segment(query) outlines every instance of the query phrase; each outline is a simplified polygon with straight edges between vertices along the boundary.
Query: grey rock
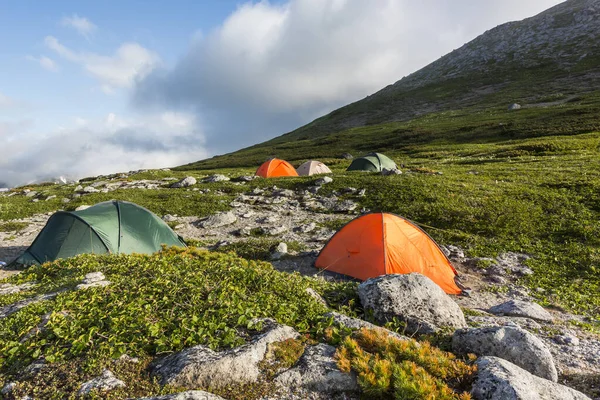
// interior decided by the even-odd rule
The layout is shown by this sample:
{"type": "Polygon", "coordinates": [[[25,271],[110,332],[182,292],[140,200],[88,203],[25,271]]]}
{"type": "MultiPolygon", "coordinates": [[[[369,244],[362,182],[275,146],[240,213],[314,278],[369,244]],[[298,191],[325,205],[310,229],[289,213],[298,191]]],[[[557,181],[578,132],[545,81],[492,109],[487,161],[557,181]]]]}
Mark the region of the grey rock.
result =
{"type": "Polygon", "coordinates": [[[275,226],[277,227],[273,227],[265,229],[264,230],[265,234],[269,235],[270,236],[276,236],[288,231],[288,228],[285,226],[275,226]]]}
{"type": "Polygon", "coordinates": [[[97,193],[100,191],[92,186],[87,186],[81,191],[84,193],[97,193]]]}
{"type": "Polygon", "coordinates": [[[359,197],[364,197],[366,194],[366,189],[363,188],[358,191],[356,195],[359,197]]]}
{"type": "Polygon", "coordinates": [[[445,255],[450,259],[460,261],[465,259],[465,256],[464,252],[460,247],[452,245],[447,245],[449,246],[440,246],[445,255]]]}
{"type": "Polygon", "coordinates": [[[47,201],[51,200],[57,197],[56,195],[51,195],[49,196],[44,200],[47,201]]]}
{"type": "Polygon", "coordinates": [[[271,259],[276,260],[278,260],[288,254],[288,248],[286,243],[282,242],[276,246],[276,247],[274,251],[271,255],[271,259]]]}
{"type": "Polygon", "coordinates": [[[316,225],[314,222],[310,222],[312,223],[301,225],[295,229],[297,230],[296,231],[303,233],[308,233],[316,229],[316,225]]]}
{"type": "Polygon", "coordinates": [[[188,388],[200,387],[219,388],[239,383],[247,383],[256,381],[261,373],[258,364],[264,359],[268,344],[298,337],[298,333],[291,327],[277,324],[271,320],[267,320],[267,331],[243,346],[234,349],[216,352],[205,346],[199,345],[168,356],[158,362],[153,368],[152,373],[160,379],[161,384],[166,384],[188,388]]]}
{"type": "Polygon", "coordinates": [[[93,287],[102,287],[110,285],[110,281],[106,280],[104,274],[101,272],[95,272],[86,274],[84,279],[81,284],[77,285],[75,289],[80,290],[85,289],[93,287]]]}
{"type": "Polygon", "coordinates": [[[336,348],[332,346],[324,344],[320,344],[313,346],[307,346],[296,366],[289,370],[284,372],[275,378],[276,383],[287,390],[301,389],[330,395],[339,393],[356,392],[358,388],[356,377],[352,374],[340,371],[334,358],[336,348]]]}
{"type": "Polygon", "coordinates": [[[542,378],[557,382],[558,376],[552,355],[542,341],[532,334],[518,327],[493,327],[457,330],[454,334],[452,340],[452,347],[454,352],[461,354],[473,353],[480,356],[495,356],[506,360],[542,378]]]}
{"type": "Polygon", "coordinates": [[[215,228],[232,224],[237,221],[237,217],[233,212],[229,211],[230,212],[224,212],[215,214],[208,217],[201,221],[199,225],[203,228],[215,228]]]}
{"type": "Polygon", "coordinates": [[[340,158],[345,159],[353,159],[353,155],[349,153],[343,153],[340,157],[340,158]]]}
{"type": "Polygon", "coordinates": [[[94,390],[105,392],[113,390],[117,388],[126,386],[124,382],[116,378],[113,373],[109,370],[104,370],[102,375],[82,384],[77,394],[81,396],[88,395],[94,390]]]}
{"type": "Polygon", "coordinates": [[[5,295],[18,293],[22,291],[28,290],[34,287],[35,286],[31,283],[25,283],[20,285],[16,285],[5,283],[7,284],[0,284],[0,295],[5,295]]]}
{"type": "Polygon", "coordinates": [[[375,319],[382,324],[391,320],[395,317],[406,323],[406,332],[410,334],[415,333],[433,333],[443,327],[462,328],[466,327],[464,316],[459,306],[436,284],[430,279],[420,274],[413,273],[409,274],[392,274],[369,279],[358,286],[358,293],[365,310],[371,310],[375,319]]]}
{"type": "Polygon", "coordinates": [[[515,103],[508,105],[508,109],[509,111],[518,110],[522,108],[523,107],[519,104],[515,103]]]}
{"type": "Polygon", "coordinates": [[[173,222],[177,221],[177,218],[175,216],[168,214],[167,214],[162,217],[163,221],[168,222],[173,222]]]}
{"type": "Polygon", "coordinates": [[[326,307],[328,307],[328,305],[325,299],[318,293],[313,289],[311,288],[306,288],[306,293],[310,295],[312,297],[318,302],[326,307]]]}
{"type": "Polygon", "coordinates": [[[76,211],[80,211],[84,210],[88,208],[90,208],[90,206],[88,205],[82,205],[78,206],[75,210],[76,211]]]}
{"type": "Polygon", "coordinates": [[[273,192],[273,196],[280,197],[292,197],[295,195],[294,191],[287,189],[281,189],[273,192]]]}
{"type": "Polygon", "coordinates": [[[34,197],[38,194],[36,191],[30,191],[25,193],[25,196],[29,198],[34,197]]]}
{"type": "Polygon", "coordinates": [[[538,304],[520,300],[511,300],[504,303],[491,307],[488,311],[493,314],[498,315],[502,315],[526,317],[543,322],[552,322],[553,318],[551,314],[538,304]]]}
{"type": "Polygon", "coordinates": [[[313,194],[317,194],[318,192],[321,188],[321,186],[316,185],[314,186],[310,186],[307,190],[308,192],[313,194]]]}
{"type": "Polygon", "coordinates": [[[477,360],[478,373],[471,392],[474,400],[591,400],[586,395],[573,389],[536,376],[517,366],[507,361],[497,357],[482,357],[477,360]]]}
{"type": "Polygon", "coordinates": [[[336,312],[329,312],[324,315],[327,318],[332,318],[335,323],[341,326],[343,326],[354,330],[358,330],[364,328],[372,330],[381,330],[385,331],[388,335],[401,340],[408,340],[408,338],[395,332],[379,326],[357,318],[353,318],[336,312]]]}
{"type": "Polygon", "coordinates": [[[61,201],[64,204],[70,203],[71,200],[68,198],[62,198],[61,201]]]}
{"type": "Polygon", "coordinates": [[[396,175],[401,175],[402,173],[403,172],[395,168],[391,169],[384,168],[381,172],[381,175],[385,176],[396,175]]]}
{"type": "Polygon", "coordinates": [[[9,382],[0,390],[0,394],[5,395],[11,394],[13,391],[16,385],[16,383],[14,382],[9,382]]]}
{"type": "Polygon", "coordinates": [[[191,186],[197,184],[197,180],[193,177],[189,176],[175,183],[170,186],[172,188],[183,188],[191,186]]]}
{"type": "Polygon", "coordinates": [[[226,400],[221,397],[204,391],[196,390],[191,390],[184,392],[173,394],[161,396],[140,398],[136,400],[226,400]]]}
{"type": "Polygon", "coordinates": [[[224,175],[220,174],[214,174],[216,175],[212,175],[204,179],[203,180],[204,183],[211,183],[228,181],[231,179],[230,178],[224,175]]]}
{"type": "Polygon", "coordinates": [[[55,298],[58,294],[58,292],[49,293],[40,295],[33,298],[28,298],[6,306],[0,308],[0,319],[5,318],[17,312],[28,305],[55,298]]]}
{"type": "Polygon", "coordinates": [[[350,200],[344,200],[334,206],[334,211],[339,212],[347,212],[354,211],[358,206],[356,203],[350,200]]]}
{"type": "Polygon", "coordinates": [[[580,342],[579,338],[577,336],[567,333],[562,335],[558,335],[554,337],[554,341],[559,344],[569,346],[579,346],[580,342]]]}
{"type": "Polygon", "coordinates": [[[313,183],[317,186],[320,186],[333,182],[333,179],[330,177],[327,176],[319,178],[313,183]]]}
{"type": "Polygon", "coordinates": [[[77,185],[79,186],[76,186],[74,190],[75,192],[79,192],[83,190],[83,186],[81,185],[77,185]]]}
{"type": "Polygon", "coordinates": [[[249,182],[257,178],[257,176],[242,176],[237,179],[240,181],[245,182],[249,182]]]}

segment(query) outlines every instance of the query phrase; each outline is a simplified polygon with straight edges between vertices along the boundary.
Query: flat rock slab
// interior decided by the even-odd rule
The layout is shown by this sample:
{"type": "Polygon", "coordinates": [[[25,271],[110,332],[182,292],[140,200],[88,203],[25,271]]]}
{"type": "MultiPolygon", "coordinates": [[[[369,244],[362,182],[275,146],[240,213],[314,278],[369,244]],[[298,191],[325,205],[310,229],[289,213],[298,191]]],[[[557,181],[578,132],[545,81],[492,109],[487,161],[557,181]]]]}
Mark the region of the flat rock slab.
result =
{"type": "Polygon", "coordinates": [[[113,373],[109,370],[104,370],[102,375],[82,384],[78,392],[79,395],[81,396],[90,394],[93,390],[104,392],[116,389],[117,388],[124,387],[126,386],[124,382],[116,378],[113,373]]]}
{"type": "Polygon", "coordinates": [[[525,317],[544,322],[552,322],[553,318],[551,314],[538,304],[520,300],[511,300],[504,303],[492,307],[487,311],[496,315],[501,315],[525,317]]]}
{"type": "Polygon", "coordinates": [[[357,318],[353,318],[336,312],[327,312],[324,316],[328,318],[333,318],[333,320],[336,324],[352,329],[358,330],[364,328],[374,330],[381,330],[385,331],[388,335],[397,339],[404,340],[408,340],[408,338],[404,336],[392,331],[382,327],[357,318]]]}
{"type": "Polygon", "coordinates": [[[231,212],[225,212],[216,214],[208,217],[199,223],[200,227],[205,228],[215,228],[232,224],[236,222],[237,218],[235,214],[231,212]]]}
{"type": "Polygon", "coordinates": [[[140,398],[136,400],[226,400],[219,396],[204,391],[194,390],[189,391],[173,394],[161,396],[140,398]]]}
{"type": "Polygon", "coordinates": [[[418,333],[427,334],[437,332],[441,327],[462,328],[467,327],[462,310],[441,288],[430,279],[420,274],[413,273],[409,274],[392,274],[369,279],[358,286],[358,293],[365,310],[371,310],[375,319],[379,323],[383,324],[396,318],[406,323],[406,330],[407,334],[418,333]]]}
{"type": "Polygon", "coordinates": [[[0,319],[5,318],[14,313],[31,304],[43,301],[52,299],[58,295],[58,291],[54,293],[51,293],[40,295],[36,297],[22,300],[4,307],[0,308],[0,319]]]}
{"type": "Polygon", "coordinates": [[[333,394],[351,392],[357,392],[358,386],[355,374],[340,372],[334,357],[337,348],[324,344],[319,344],[314,346],[307,346],[296,366],[280,374],[275,380],[278,385],[288,390],[304,390],[316,392],[323,394],[333,394]]]}
{"type": "Polygon", "coordinates": [[[496,357],[482,357],[476,361],[478,369],[477,377],[473,385],[472,394],[474,400],[589,400],[591,399],[582,393],[563,385],[538,377],[507,361],[496,357]]]}
{"type": "Polygon", "coordinates": [[[455,332],[452,339],[452,347],[454,352],[461,354],[474,353],[479,356],[495,356],[506,360],[542,378],[557,382],[558,376],[552,355],[542,341],[532,334],[518,327],[506,327],[490,327],[474,329],[462,329],[455,332]]]}
{"type": "Polygon", "coordinates": [[[152,371],[153,375],[158,376],[162,385],[166,384],[188,388],[204,387],[209,388],[219,388],[241,383],[247,383],[256,381],[261,373],[258,365],[264,358],[269,344],[282,341],[300,336],[292,327],[277,324],[270,319],[267,323],[267,331],[257,337],[247,344],[234,349],[216,352],[205,346],[199,345],[168,356],[156,363],[152,371]]]}

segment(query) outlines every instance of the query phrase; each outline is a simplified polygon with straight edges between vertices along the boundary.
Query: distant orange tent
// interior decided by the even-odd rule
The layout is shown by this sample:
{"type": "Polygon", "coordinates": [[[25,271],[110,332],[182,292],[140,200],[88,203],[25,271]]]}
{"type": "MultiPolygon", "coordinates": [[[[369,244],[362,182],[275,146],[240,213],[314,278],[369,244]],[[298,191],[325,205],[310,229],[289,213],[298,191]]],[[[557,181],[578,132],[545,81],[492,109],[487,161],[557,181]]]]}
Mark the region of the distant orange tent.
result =
{"type": "Polygon", "coordinates": [[[357,218],[348,223],[334,235],[321,251],[315,263],[315,267],[343,274],[364,280],[386,274],[405,274],[415,272],[427,276],[441,287],[447,294],[461,294],[462,290],[457,285],[454,279],[457,275],[456,271],[439,247],[426,233],[413,223],[397,215],[386,213],[370,213],[357,218]]]}
{"type": "Polygon", "coordinates": [[[260,166],[257,170],[255,175],[267,178],[274,177],[294,176],[298,176],[295,168],[290,164],[286,161],[274,158],[267,161],[260,166]]]}

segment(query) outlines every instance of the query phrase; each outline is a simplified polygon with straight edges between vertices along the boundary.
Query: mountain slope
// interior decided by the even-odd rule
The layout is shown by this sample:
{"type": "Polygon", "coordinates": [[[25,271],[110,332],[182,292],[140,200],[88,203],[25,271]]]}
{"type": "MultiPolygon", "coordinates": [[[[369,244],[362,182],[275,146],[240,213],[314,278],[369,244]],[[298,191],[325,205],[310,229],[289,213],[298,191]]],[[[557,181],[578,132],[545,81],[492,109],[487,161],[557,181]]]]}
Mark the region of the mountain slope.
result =
{"type": "Polygon", "coordinates": [[[600,4],[593,0],[569,0],[534,17],[498,26],[420,70],[364,99],[341,108],[287,134],[232,154],[190,164],[184,168],[210,168],[223,166],[254,165],[274,155],[295,159],[337,156],[330,151],[359,151],[397,149],[407,144],[444,138],[462,141],[519,137],[588,132],[600,129],[596,116],[599,110],[600,58],[600,4]],[[515,101],[529,110],[508,114],[505,108],[515,101]]]}

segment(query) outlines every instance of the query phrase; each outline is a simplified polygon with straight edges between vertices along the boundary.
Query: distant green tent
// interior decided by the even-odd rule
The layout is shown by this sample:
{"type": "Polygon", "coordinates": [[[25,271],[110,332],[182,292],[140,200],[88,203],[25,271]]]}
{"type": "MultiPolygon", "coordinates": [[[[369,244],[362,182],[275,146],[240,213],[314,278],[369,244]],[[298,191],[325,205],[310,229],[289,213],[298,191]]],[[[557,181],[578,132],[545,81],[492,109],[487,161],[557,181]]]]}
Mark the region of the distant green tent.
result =
{"type": "Polygon", "coordinates": [[[14,263],[25,265],[38,264],[62,258],[72,257],[82,253],[103,254],[128,254],[135,253],[150,254],[160,250],[162,244],[168,245],[185,246],[183,241],[164,221],[148,210],[133,203],[121,201],[106,201],[84,210],[70,212],[60,211],[52,215],[43,229],[36,238],[32,244],[14,263]]]}
{"type": "Polygon", "coordinates": [[[396,169],[397,167],[394,161],[384,155],[380,153],[370,153],[362,157],[354,159],[350,166],[347,169],[347,171],[363,171],[380,172],[384,169],[396,169]]]}

